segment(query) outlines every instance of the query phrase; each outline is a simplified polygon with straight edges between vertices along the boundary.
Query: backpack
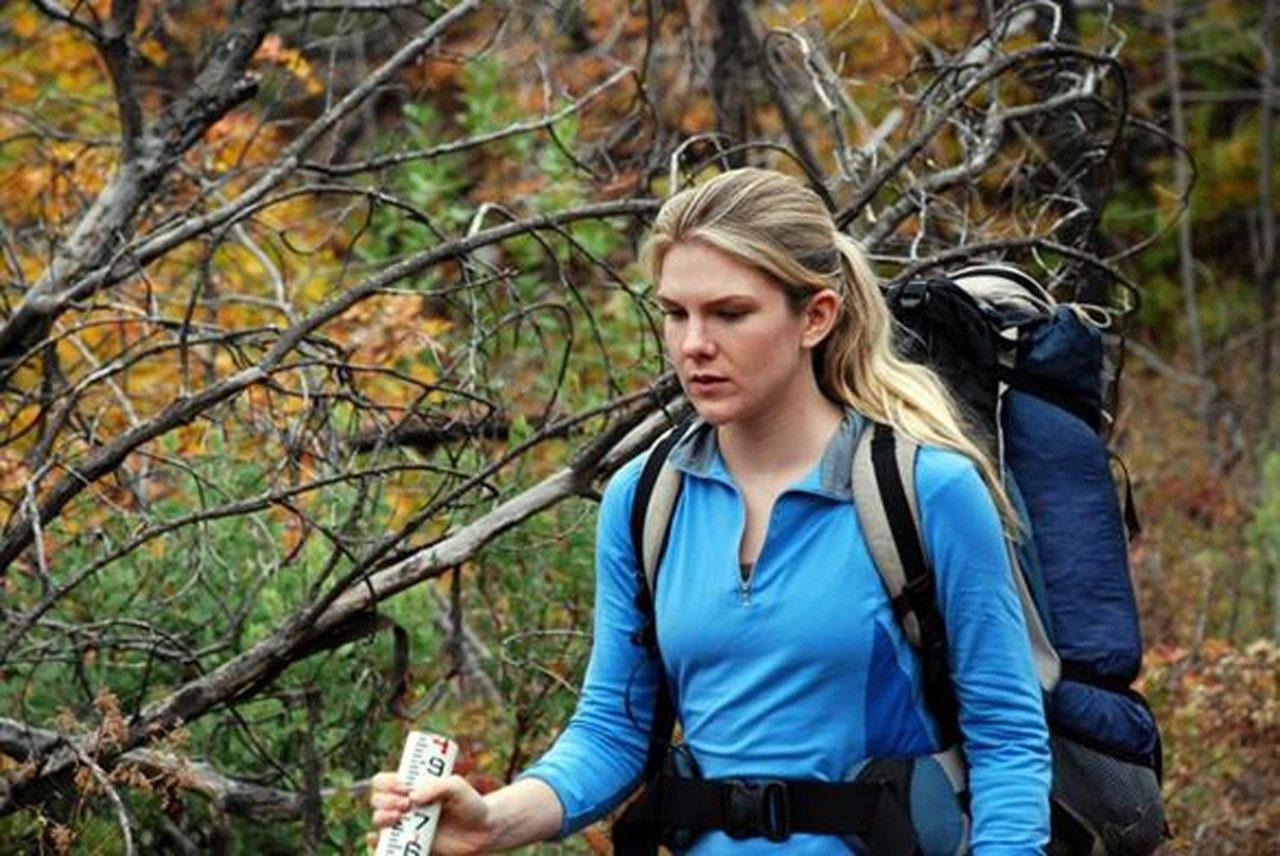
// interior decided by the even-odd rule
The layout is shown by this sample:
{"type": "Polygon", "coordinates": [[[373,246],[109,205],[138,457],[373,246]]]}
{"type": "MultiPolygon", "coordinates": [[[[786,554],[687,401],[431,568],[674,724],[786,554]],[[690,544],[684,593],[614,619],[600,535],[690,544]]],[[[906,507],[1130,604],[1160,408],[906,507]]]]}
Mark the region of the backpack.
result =
{"type": "MultiPolygon", "coordinates": [[[[1143,697],[1131,688],[1141,666],[1142,648],[1126,543],[1139,530],[1128,479],[1122,511],[1102,436],[1104,402],[1114,389],[1118,364],[1107,357],[1102,330],[1077,306],[1058,305],[1034,279],[1015,268],[989,264],[942,277],[912,280],[888,291],[885,297],[899,329],[901,352],[934,368],[957,399],[977,439],[999,464],[1008,493],[1029,535],[1011,548],[1017,587],[1045,700],[1053,767],[1050,854],[1146,854],[1168,837],[1160,791],[1162,753],[1158,727],[1143,697]]],[[[947,665],[945,628],[934,598],[935,579],[921,545],[914,481],[915,443],[886,426],[870,423],[859,442],[851,478],[858,519],[904,635],[921,660],[924,701],[939,730],[945,751],[925,759],[873,759],[839,797],[865,807],[862,834],[851,839],[851,849],[876,853],[965,852],[968,832],[945,839],[945,850],[915,834],[927,817],[946,814],[946,802],[968,809],[956,705],[947,665]],[[928,780],[949,784],[943,799],[920,784],[928,780]]],[[[633,803],[613,830],[623,852],[652,852],[634,845],[639,836],[660,837],[677,848],[689,842],[690,819],[670,806],[698,799],[730,804],[738,797],[733,789],[705,798],[689,752],[669,749],[676,713],[665,681],[660,685],[645,772],[646,797],[633,803]]],[[[666,459],[687,428],[682,424],[655,444],[640,475],[630,525],[642,578],[636,602],[646,622],[633,641],[657,656],[653,602],[659,565],[682,476],[666,459]]],[[[765,834],[778,807],[752,792],[746,798],[765,834]]]]}

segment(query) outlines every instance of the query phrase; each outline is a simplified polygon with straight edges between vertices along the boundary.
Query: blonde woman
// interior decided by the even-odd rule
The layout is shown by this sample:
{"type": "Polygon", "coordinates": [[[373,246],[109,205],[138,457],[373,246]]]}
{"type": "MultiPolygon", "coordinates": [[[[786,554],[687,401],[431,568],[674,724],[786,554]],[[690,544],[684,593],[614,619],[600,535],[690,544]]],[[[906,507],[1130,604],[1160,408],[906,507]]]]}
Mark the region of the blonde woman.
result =
{"type": "MultiPolygon", "coordinates": [[[[655,597],[659,658],[636,642],[646,618],[636,601],[643,585],[628,524],[642,462],[637,459],[614,476],[605,493],[599,521],[594,643],[578,710],[552,749],[513,784],[483,797],[457,776],[410,794],[392,773],[374,778],[374,827],[393,825],[412,804],[443,803],[437,853],[480,853],[568,835],[618,806],[635,788],[645,764],[655,700],[664,685],[674,699],[690,761],[704,781],[732,783],[750,810],[772,812],[763,822],[712,818],[684,841],[694,854],[889,852],[907,846],[893,830],[808,823],[810,782],[841,783],[872,759],[926,756],[940,749],[940,732],[922,700],[921,666],[904,639],[865,543],[851,499],[849,462],[866,419],[883,423],[924,445],[915,464],[923,543],[935,571],[968,777],[969,829],[941,837],[979,854],[1042,852],[1048,841],[1050,758],[1041,698],[1006,551],[1004,528],[1015,519],[991,463],[965,435],[950,400],[932,372],[900,360],[891,346],[889,316],[876,282],[856,244],[837,230],[818,196],[794,178],[763,170],[741,168],[678,194],[663,205],[645,251],[664,312],[665,351],[700,419],[671,451],[669,460],[684,474],[655,597]]],[[[912,816],[925,852],[935,817],[912,816]]]]}

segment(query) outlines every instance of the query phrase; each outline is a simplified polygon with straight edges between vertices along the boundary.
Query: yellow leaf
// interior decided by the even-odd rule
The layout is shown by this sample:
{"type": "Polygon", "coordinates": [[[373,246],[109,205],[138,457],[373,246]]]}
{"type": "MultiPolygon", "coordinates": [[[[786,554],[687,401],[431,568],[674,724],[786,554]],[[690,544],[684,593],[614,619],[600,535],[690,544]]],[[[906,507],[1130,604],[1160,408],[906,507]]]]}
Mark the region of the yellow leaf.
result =
{"type": "Polygon", "coordinates": [[[154,38],[147,38],[140,43],[138,47],[139,53],[148,60],[155,65],[160,66],[167,64],[169,57],[167,52],[161,43],[154,38]]]}
{"type": "Polygon", "coordinates": [[[426,336],[430,338],[436,338],[441,334],[447,332],[452,329],[453,324],[448,318],[427,318],[422,323],[422,329],[426,336]]]}
{"type": "Polygon", "coordinates": [[[13,30],[16,35],[23,38],[29,38],[37,32],[39,25],[39,17],[35,11],[24,6],[15,12],[12,19],[13,30]]]}
{"type": "Polygon", "coordinates": [[[15,454],[5,453],[0,459],[0,490],[9,491],[24,488],[30,475],[30,471],[26,464],[22,462],[21,458],[15,454]]]}
{"type": "Polygon", "coordinates": [[[433,367],[421,360],[414,360],[410,367],[408,374],[412,378],[425,385],[429,385],[435,383],[438,377],[433,367]]]}

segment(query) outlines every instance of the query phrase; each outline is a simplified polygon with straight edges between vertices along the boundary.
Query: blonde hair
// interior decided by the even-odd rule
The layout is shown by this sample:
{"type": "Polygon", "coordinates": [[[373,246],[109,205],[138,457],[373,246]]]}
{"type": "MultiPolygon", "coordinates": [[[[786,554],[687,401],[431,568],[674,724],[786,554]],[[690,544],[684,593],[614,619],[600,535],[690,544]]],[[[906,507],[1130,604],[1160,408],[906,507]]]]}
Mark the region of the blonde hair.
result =
{"type": "Polygon", "coordinates": [[[796,178],[768,170],[745,168],[728,171],[706,182],[673,195],[660,209],[642,253],[642,261],[657,281],[666,252],[677,243],[701,241],[767,273],[780,285],[791,307],[799,312],[813,293],[828,287],[841,296],[836,325],[814,352],[815,375],[820,390],[833,402],[850,406],[870,419],[887,424],[917,442],[956,451],[973,461],[992,495],[1007,533],[1015,538],[1021,533],[1017,517],[994,463],[974,440],[956,403],[933,370],[903,358],[893,346],[891,317],[875,276],[856,241],[839,231],[819,196],[796,178]]]}

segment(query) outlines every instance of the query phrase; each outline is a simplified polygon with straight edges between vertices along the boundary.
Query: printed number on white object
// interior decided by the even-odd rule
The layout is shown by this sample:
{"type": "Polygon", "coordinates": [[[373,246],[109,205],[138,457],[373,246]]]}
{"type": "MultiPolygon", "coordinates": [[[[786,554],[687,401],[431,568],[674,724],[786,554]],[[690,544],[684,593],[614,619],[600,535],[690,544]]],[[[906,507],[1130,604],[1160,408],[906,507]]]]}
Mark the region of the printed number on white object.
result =
{"type": "MultiPolygon", "coordinates": [[[[412,790],[433,778],[443,778],[452,772],[457,753],[457,744],[446,737],[430,733],[414,731],[409,734],[404,747],[398,772],[402,780],[412,790]]],[[[436,803],[428,806],[412,809],[398,824],[381,835],[375,856],[428,856],[438,823],[440,805],[436,803]]]]}

